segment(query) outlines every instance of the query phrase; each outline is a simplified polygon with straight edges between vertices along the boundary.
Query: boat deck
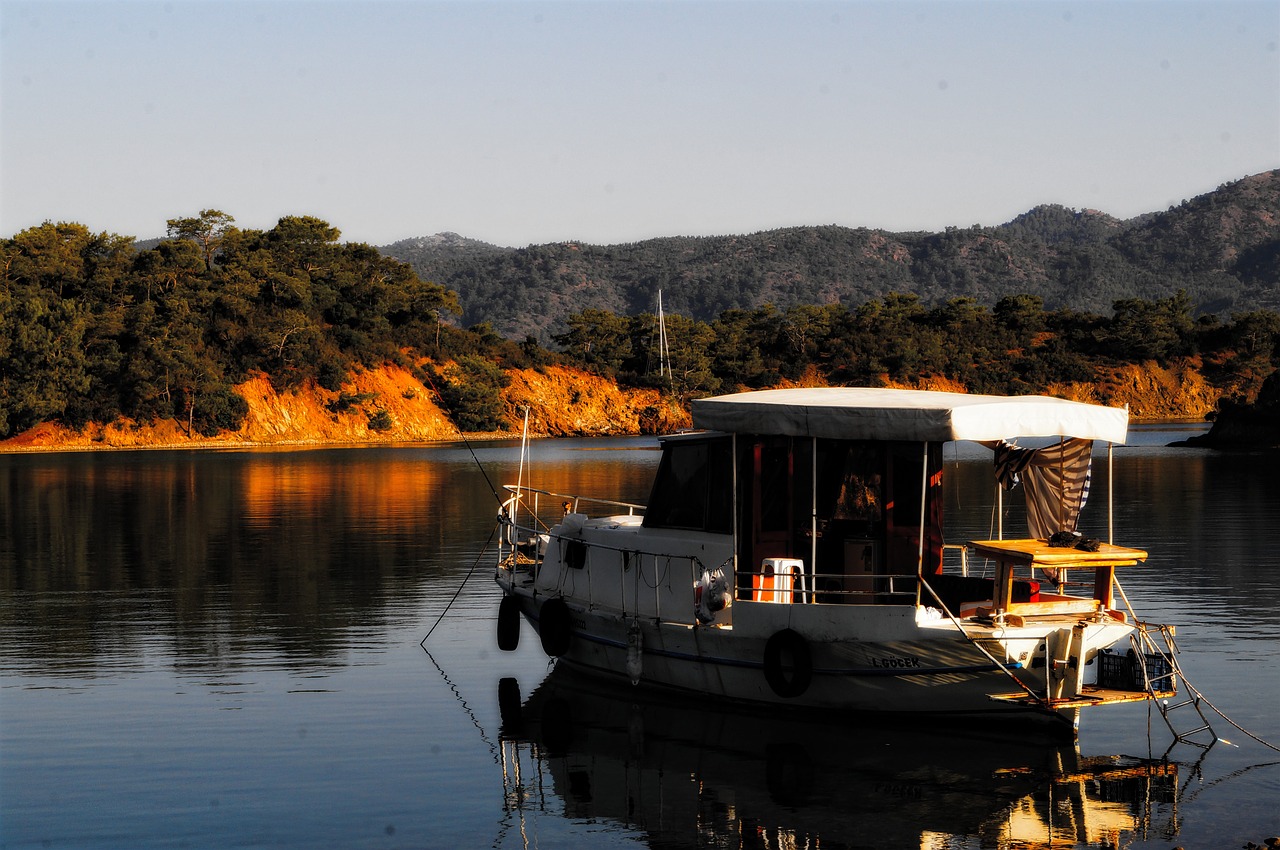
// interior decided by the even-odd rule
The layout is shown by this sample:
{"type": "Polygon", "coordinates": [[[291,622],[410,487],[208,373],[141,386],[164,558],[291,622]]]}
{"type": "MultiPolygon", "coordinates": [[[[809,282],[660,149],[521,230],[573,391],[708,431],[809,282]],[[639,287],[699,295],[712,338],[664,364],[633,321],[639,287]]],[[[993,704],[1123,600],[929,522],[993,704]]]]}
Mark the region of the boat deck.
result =
{"type": "MultiPolygon", "coordinates": [[[[1084,708],[1102,705],[1141,702],[1152,700],[1168,699],[1176,696],[1176,691],[1135,691],[1112,689],[1086,685],[1079,696],[1052,700],[1047,707],[1058,709],[1084,708]]],[[[1001,702],[1031,706],[1046,705],[1043,699],[1031,697],[1024,692],[989,694],[990,699],[1001,702]]]]}

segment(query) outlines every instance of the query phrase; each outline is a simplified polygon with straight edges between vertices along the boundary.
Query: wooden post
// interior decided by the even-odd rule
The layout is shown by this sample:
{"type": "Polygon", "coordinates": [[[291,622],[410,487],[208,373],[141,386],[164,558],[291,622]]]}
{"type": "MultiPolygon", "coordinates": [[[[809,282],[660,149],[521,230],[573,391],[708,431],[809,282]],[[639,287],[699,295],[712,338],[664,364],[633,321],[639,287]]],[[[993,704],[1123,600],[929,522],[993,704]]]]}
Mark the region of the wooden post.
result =
{"type": "Polygon", "coordinates": [[[1095,578],[1094,597],[1099,600],[1104,608],[1109,609],[1113,608],[1114,586],[1114,565],[1096,567],[1095,572],[1095,578]]]}

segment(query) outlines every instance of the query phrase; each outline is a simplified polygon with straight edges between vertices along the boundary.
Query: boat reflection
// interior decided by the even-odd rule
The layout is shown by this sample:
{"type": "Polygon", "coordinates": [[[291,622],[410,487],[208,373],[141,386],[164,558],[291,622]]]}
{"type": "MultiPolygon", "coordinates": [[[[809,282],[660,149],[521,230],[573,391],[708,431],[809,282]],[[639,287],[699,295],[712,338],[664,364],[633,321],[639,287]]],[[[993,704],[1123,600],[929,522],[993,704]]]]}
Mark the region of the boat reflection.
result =
{"type": "Polygon", "coordinates": [[[842,725],[806,718],[777,718],[635,692],[610,691],[560,665],[523,703],[516,679],[503,679],[498,690],[503,721],[501,749],[507,819],[525,835],[525,815],[562,804],[565,817],[641,833],[650,847],[800,848],[805,847],[1013,848],[1116,847],[1138,839],[1172,838],[1177,832],[1178,764],[1123,756],[1083,757],[1073,744],[1000,736],[998,730],[922,728],[918,721],[910,725],[842,725]]]}

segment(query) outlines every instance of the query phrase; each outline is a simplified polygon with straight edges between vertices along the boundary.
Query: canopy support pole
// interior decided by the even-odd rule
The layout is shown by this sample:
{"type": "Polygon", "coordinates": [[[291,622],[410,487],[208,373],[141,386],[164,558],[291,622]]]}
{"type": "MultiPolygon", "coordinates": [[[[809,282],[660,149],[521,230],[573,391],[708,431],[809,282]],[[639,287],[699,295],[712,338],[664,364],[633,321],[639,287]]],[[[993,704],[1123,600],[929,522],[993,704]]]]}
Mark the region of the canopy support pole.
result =
{"type": "Polygon", "coordinates": [[[810,535],[811,545],[810,572],[812,579],[812,587],[816,590],[817,585],[816,580],[818,573],[817,567],[818,539],[817,481],[818,475],[818,438],[813,436],[812,441],[811,503],[811,531],[810,535]]]}
{"type": "Polygon", "coordinates": [[[1114,545],[1114,517],[1113,513],[1114,501],[1114,466],[1113,462],[1114,456],[1114,443],[1108,442],[1108,536],[1108,542],[1114,545]]]}
{"type": "MultiPolygon", "coordinates": [[[[918,544],[917,577],[923,579],[923,560],[925,544],[927,508],[929,473],[929,443],[925,440],[922,444],[922,486],[920,504],[918,544]]],[[[920,580],[917,584],[917,606],[921,605],[922,592],[920,580]]],[[[894,590],[890,586],[890,591],[894,590]]]]}
{"type": "Polygon", "coordinates": [[[995,486],[996,492],[996,507],[997,513],[996,526],[996,539],[1003,540],[1003,488],[998,481],[995,486]]]}
{"type": "Polygon", "coordinates": [[[734,432],[731,436],[731,485],[732,493],[731,497],[732,515],[732,550],[731,559],[733,570],[734,593],[736,598],[739,573],[740,532],[739,523],[739,497],[738,474],[739,469],[738,444],[738,434],[734,432]]]}

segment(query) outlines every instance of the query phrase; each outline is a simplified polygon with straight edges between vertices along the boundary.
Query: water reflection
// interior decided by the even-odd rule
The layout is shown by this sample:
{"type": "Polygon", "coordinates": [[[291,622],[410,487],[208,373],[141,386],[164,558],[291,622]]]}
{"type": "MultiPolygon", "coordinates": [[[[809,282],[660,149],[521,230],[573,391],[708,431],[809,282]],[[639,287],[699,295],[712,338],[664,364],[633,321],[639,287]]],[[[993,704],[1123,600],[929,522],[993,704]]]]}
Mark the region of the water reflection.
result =
{"type": "MultiPolygon", "coordinates": [[[[473,566],[493,525],[498,506],[491,488],[519,475],[519,448],[494,443],[476,448],[483,470],[469,450],[455,446],[360,450],[118,453],[0,456],[0,618],[9,669],[80,669],[106,658],[117,666],[148,651],[172,656],[174,664],[224,669],[240,663],[261,664],[263,648],[309,662],[341,662],[359,628],[417,614],[406,605],[473,566]],[[146,639],[157,633],[167,637],[158,647],[146,639]]],[[[539,476],[563,491],[624,492],[643,499],[655,455],[622,441],[582,462],[583,453],[542,445],[539,476]]]]}
{"type": "Polygon", "coordinates": [[[745,714],[628,691],[606,690],[563,667],[557,667],[522,704],[516,680],[504,679],[499,689],[507,831],[528,832],[526,820],[558,799],[566,817],[608,823],[642,834],[649,845],[674,848],[716,846],[773,848],[863,846],[941,848],[1115,847],[1134,839],[1167,839],[1177,834],[1178,764],[1125,757],[1083,757],[1070,745],[919,725],[865,726],[745,714]]]}

